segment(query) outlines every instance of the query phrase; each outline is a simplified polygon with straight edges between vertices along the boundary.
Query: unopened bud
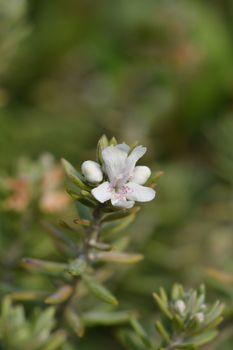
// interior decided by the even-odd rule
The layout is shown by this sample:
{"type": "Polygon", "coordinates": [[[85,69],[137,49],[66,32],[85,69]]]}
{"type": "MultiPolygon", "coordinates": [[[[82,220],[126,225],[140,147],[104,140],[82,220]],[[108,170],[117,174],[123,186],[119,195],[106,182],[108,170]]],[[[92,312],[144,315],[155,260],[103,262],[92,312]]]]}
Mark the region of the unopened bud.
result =
{"type": "Polygon", "coordinates": [[[200,312],[196,314],[195,317],[198,322],[201,323],[204,321],[205,317],[203,313],[201,312],[200,312]]]}
{"type": "Polygon", "coordinates": [[[133,174],[130,180],[131,181],[136,183],[140,185],[143,185],[148,180],[151,175],[151,170],[146,166],[135,166],[133,174]]]}
{"type": "Polygon", "coordinates": [[[97,162],[91,161],[86,161],[82,164],[81,169],[83,174],[87,181],[91,183],[98,183],[102,181],[103,179],[103,174],[100,166],[97,162]]]}
{"type": "Polygon", "coordinates": [[[175,309],[179,314],[183,314],[186,308],[186,306],[183,300],[177,300],[175,303],[175,309]]]}

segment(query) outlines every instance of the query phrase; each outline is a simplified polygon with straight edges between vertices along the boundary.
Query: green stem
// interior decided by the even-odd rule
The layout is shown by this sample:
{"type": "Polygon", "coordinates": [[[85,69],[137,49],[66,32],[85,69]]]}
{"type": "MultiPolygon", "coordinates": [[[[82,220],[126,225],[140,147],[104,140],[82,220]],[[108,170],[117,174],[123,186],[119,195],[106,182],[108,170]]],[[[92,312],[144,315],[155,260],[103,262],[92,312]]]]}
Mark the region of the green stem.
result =
{"type": "Polygon", "coordinates": [[[88,260],[88,257],[90,249],[92,249],[93,243],[97,243],[100,235],[101,227],[101,219],[103,214],[100,206],[93,210],[93,218],[91,224],[87,229],[86,231],[86,235],[84,239],[84,254],[86,259],[88,260]]]}

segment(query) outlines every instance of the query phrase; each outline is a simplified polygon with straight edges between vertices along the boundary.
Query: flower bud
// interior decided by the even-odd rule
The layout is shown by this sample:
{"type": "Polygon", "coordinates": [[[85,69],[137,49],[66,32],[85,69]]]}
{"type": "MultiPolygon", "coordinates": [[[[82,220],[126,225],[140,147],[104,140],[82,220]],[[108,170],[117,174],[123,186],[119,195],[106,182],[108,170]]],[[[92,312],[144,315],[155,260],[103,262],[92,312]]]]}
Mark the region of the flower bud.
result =
{"type": "Polygon", "coordinates": [[[186,307],[186,306],[183,300],[177,300],[175,303],[175,309],[178,313],[182,315],[185,311],[186,307]]]}
{"type": "Polygon", "coordinates": [[[205,317],[203,313],[201,312],[200,312],[196,314],[195,317],[198,322],[201,323],[205,320],[205,317]]]}
{"type": "Polygon", "coordinates": [[[86,180],[91,183],[98,183],[102,181],[103,179],[103,174],[100,166],[97,162],[91,161],[86,161],[82,164],[81,169],[83,174],[86,180]]]}
{"type": "Polygon", "coordinates": [[[146,166],[135,166],[133,174],[130,180],[131,181],[136,183],[140,185],[146,184],[145,183],[149,178],[151,174],[151,170],[146,166]]]}

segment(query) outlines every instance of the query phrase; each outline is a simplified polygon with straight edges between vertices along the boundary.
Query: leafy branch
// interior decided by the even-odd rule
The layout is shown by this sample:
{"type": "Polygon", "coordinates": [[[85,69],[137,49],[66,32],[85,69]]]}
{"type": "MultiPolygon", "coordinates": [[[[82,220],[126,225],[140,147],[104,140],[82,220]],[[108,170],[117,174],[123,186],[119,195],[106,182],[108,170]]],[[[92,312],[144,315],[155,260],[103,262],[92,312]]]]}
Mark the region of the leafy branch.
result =
{"type": "MultiPolygon", "coordinates": [[[[120,242],[114,237],[116,233],[126,228],[135,219],[140,207],[126,208],[116,205],[109,201],[102,203],[93,195],[93,189],[99,185],[89,180],[95,180],[95,172],[90,173],[89,169],[82,167],[83,174],[79,173],[68,161],[63,159],[62,163],[68,179],[68,187],[67,191],[76,203],[77,215],[71,222],[60,220],[59,227],[47,222],[42,223],[62,256],[62,261],[60,262],[29,258],[22,259],[21,265],[29,271],[47,276],[52,280],[55,288],[52,292],[46,291],[37,292],[17,290],[10,293],[11,299],[19,301],[35,300],[40,299],[46,305],[52,305],[56,307],[57,315],[66,320],[72,330],[79,336],[83,336],[85,327],[96,324],[111,325],[129,322],[132,318],[132,311],[114,310],[118,304],[116,296],[106,287],[104,282],[113,274],[112,268],[106,273],[105,264],[113,263],[122,264],[130,264],[139,262],[143,258],[141,254],[123,251],[120,242]],[[90,299],[91,294],[102,303],[96,309],[95,300],[90,299]]],[[[88,165],[98,170],[98,177],[100,172],[100,166],[104,169],[103,151],[108,148],[117,152],[126,152],[122,150],[119,151],[117,142],[114,138],[109,141],[104,135],[100,140],[97,147],[97,163],[88,160],[88,165]]],[[[155,185],[155,181],[161,174],[156,174],[148,177],[146,168],[146,175],[143,182],[147,181],[149,191],[155,185]]],[[[107,181],[107,175],[101,173],[100,180],[107,181]]],[[[128,149],[133,154],[136,145],[128,149]]],[[[142,175],[145,175],[145,167],[142,167],[142,175]]],[[[138,150],[142,150],[141,145],[138,150]]],[[[123,184],[120,189],[123,190],[123,184]]]]}

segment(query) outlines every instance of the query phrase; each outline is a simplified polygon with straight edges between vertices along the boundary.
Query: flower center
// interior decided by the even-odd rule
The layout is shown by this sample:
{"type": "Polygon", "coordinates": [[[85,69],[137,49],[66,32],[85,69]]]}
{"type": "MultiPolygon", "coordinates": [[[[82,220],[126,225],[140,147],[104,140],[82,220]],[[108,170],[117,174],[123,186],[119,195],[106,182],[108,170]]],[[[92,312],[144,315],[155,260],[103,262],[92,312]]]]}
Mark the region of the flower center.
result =
{"type": "Polygon", "coordinates": [[[114,197],[114,199],[119,200],[126,200],[126,195],[133,192],[133,190],[128,187],[130,186],[125,185],[121,186],[117,186],[113,187],[111,184],[108,189],[108,191],[112,193],[114,197]]]}

